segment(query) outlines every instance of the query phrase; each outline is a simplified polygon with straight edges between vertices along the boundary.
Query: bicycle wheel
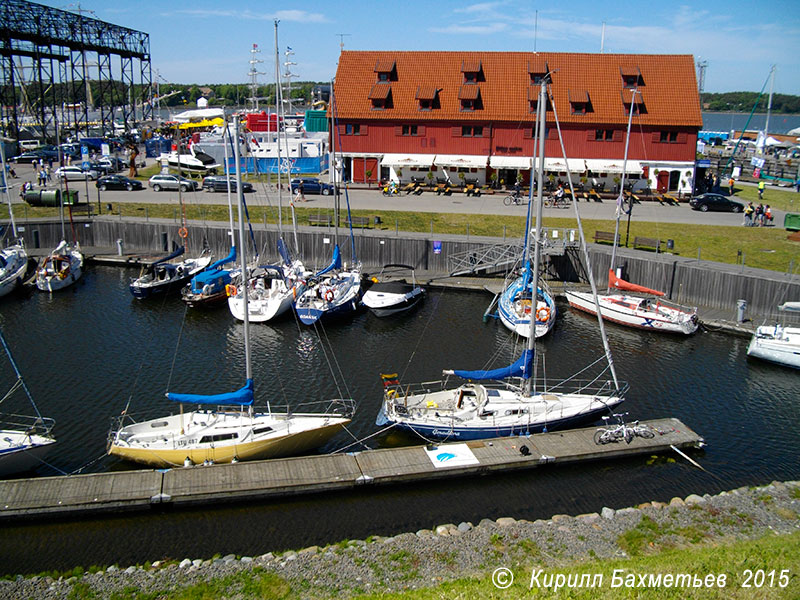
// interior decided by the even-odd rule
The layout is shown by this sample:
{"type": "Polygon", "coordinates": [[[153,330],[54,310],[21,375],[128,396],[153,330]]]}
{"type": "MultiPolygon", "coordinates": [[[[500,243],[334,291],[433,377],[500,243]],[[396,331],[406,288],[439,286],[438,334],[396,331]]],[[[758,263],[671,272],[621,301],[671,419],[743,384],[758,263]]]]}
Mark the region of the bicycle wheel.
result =
{"type": "Polygon", "coordinates": [[[509,195],[510,196],[505,197],[503,201],[504,205],[506,206],[510,206],[514,200],[513,196],[509,195]]]}
{"type": "Polygon", "coordinates": [[[655,433],[650,427],[644,426],[640,426],[634,429],[635,436],[636,435],[647,439],[651,439],[655,437],[655,433]]]}
{"type": "Polygon", "coordinates": [[[593,438],[596,445],[604,445],[610,441],[610,437],[606,434],[610,433],[606,430],[602,429],[598,429],[594,434],[593,438]]]}
{"type": "Polygon", "coordinates": [[[553,201],[551,198],[547,198],[545,199],[544,200],[544,207],[548,208],[553,206],[553,201]]]}

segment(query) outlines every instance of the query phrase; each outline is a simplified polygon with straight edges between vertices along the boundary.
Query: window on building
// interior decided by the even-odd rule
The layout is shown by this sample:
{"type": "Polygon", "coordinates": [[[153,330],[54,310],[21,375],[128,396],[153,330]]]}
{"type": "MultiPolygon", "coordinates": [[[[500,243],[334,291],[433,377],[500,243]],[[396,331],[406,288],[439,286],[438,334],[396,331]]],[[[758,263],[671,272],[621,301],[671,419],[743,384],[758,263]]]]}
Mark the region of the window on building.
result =
{"type": "Polygon", "coordinates": [[[567,92],[571,110],[571,114],[580,115],[589,113],[593,111],[588,91],[584,90],[573,90],[571,89],[567,92]]]}
{"type": "Polygon", "coordinates": [[[595,129],[595,135],[594,139],[597,141],[613,141],[614,137],[614,129],[595,129]]]}
{"type": "Polygon", "coordinates": [[[677,143],[678,139],[678,132],[674,131],[660,131],[660,137],[659,141],[662,143],[677,143]]]}
{"type": "Polygon", "coordinates": [[[480,86],[472,84],[466,84],[461,86],[458,97],[461,105],[461,110],[468,111],[480,110],[483,108],[481,95],[480,86]]]}
{"type": "MultiPolygon", "coordinates": [[[[540,86],[536,85],[531,85],[528,89],[528,100],[529,104],[530,112],[535,113],[537,110],[540,90],[540,86]]],[[[546,104],[546,111],[552,111],[552,103],[550,97],[548,93],[546,104]]]]}
{"type": "Polygon", "coordinates": [[[528,71],[530,78],[530,83],[538,85],[544,80],[548,83],[552,83],[552,73],[550,73],[549,65],[545,60],[539,59],[536,59],[528,61],[528,71]]]}
{"type": "Polygon", "coordinates": [[[377,75],[378,82],[389,82],[398,80],[395,60],[388,58],[386,59],[378,59],[374,68],[374,71],[377,75]]]}
{"type": "Polygon", "coordinates": [[[646,114],[647,112],[642,93],[637,89],[634,95],[630,90],[621,90],[621,97],[626,116],[631,112],[631,103],[633,100],[633,115],[639,115],[646,114]]]}
{"type": "Polygon", "coordinates": [[[416,98],[419,103],[419,109],[426,111],[432,110],[440,108],[439,93],[440,90],[434,86],[418,86],[416,94],[416,98]]]}
{"type": "Polygon", "coordinates": [[[461,137],[483,137],[484,127],[482,126],[473,126],[467,125],[461,127],[461,137]]]}
{"type": "Polygon", "coordinates": [[[418,130],[417,125],[402,125],[402,136],[418,136],[418,130]]]}
{"type": "Polygon", "coordinates": [[[644,81],[642,77],[640,69],[637,65],[625,65],[620,67],[620,74],[622,79],[623,87],[630,89],[631,88],[637,88],[644,85],[644,81]]]}
{"type": "Polygon", "coordinates": [[[391,85],[388,83],[376,83],[372,88],[368,96],[372,104],[372,108],[376,110],[381,110],[391,108],[393,107],[391,85]]]}
{"type": "Polygon", "coordinates": [[[475,83],[484,82],[485,78],[482,67],[482,64],[480,60],[466,59],[462,62],[462,66],[461,70],[464,78],[464,83],[475,83]]]}
{"type": "Polygon", "coordinates": [[[345,127],[345,134],[348,135],[360,135],[360,124],[346,124],[345,127]]]}

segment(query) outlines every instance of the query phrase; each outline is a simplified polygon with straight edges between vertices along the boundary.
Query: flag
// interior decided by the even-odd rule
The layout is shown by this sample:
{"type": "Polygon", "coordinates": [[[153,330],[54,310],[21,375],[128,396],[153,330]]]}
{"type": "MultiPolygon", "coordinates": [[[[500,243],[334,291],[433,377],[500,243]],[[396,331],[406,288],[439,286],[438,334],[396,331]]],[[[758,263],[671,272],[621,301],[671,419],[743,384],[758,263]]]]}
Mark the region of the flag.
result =
{"type": "Polygon", "coordinates": [[[292,51],[292,48],[288,46],[287,47],[287,51],[292,51]]]}

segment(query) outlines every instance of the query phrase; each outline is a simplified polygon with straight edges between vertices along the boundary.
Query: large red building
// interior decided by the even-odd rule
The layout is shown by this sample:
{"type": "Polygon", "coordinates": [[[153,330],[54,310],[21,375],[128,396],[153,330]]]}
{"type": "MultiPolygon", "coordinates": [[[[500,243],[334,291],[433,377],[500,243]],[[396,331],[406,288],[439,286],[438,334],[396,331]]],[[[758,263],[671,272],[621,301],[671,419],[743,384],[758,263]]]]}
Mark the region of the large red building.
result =
{"type": "Polygon", "coordinates": [[[541,79],[549,78],[545,169],[554,177],[565,178],[566,168],[556,128],[556,114],[573,177],[598,180],[611,187],[621,174],[631,102],[634,109],[627,164],[628,179],[663,190],[691,190],[698,132],[703,126],[692,55],[647,55],[493,52],[342,51],[335,81],[335,130],[333,142],[347,180],[357,182],[419,178],[484,183],[498,180],[511,185],[519,176],[525,184],[530,180],[533,133],[541,79]]]}

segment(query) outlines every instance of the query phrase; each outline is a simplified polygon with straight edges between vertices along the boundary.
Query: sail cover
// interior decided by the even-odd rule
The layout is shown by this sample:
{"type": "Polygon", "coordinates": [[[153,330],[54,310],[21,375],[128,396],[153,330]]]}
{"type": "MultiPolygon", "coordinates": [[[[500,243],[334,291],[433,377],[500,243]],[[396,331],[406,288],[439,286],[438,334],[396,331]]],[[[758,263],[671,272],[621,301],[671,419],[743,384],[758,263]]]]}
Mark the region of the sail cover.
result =
{"type": "Polygon", "coordinates": [[[203,271],[210,271],[218,269],[227,263],[235,261],[237,256],[237,251],[235,246],[232,246],[228,256],[220,260],[215,262],[205,269],[203,271]]]}
{"type": "Polygon", "coordinates": [[[182,246],[178,246],[171,254],[156,261],[151,265],[153,266],[169,261],[184,253],[186,247],[182,246]]]}
{"type": "Polygon", "coordinates": [[[314,275],[313,278],[317,278],[335,269],[341,269],[342,265],[341,257],[341,253],[338,244],[334,248],[332,260],[330,264],[326,267],[314,275]]]}
{"type": "Polygon", "coordinates": [[[464,370],[454,370],[453,373],[460,378],[474,380],[497,380],[512,377],[521,377],[528,380],[532,375],[533,351],[527,348],[516,362],[508,366],[491,370],[476,370],[472,371],[464,370]]]}
{"type": "Polygon", "coordinates": [[[285,264],[290,265],[291,263],[289,252],[283,239],[279,239],[277,243],[278,252],[285,264]]]}
{"type": "Polygon", "coordinates": [[[625,291],[637,292],[655,295],[658,296],[665,296],[664,292],[651,289],[646,287],[633,284],[617,277],[613,269],[609,269],[609,287],[625,291]]]}
{"type": "Polygon", "coordinates": [[[237,391],[213,395],[184,394],[178,393],[167,393],[168,399],[173,401],[190,404],[236,405],[252,405],[254,400],[254,384],[252,379],[248,379],[245,385],[237,391]]]}

